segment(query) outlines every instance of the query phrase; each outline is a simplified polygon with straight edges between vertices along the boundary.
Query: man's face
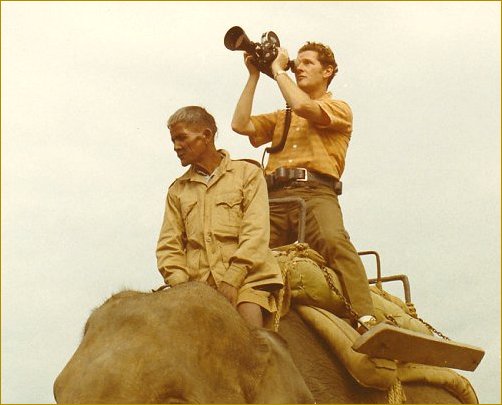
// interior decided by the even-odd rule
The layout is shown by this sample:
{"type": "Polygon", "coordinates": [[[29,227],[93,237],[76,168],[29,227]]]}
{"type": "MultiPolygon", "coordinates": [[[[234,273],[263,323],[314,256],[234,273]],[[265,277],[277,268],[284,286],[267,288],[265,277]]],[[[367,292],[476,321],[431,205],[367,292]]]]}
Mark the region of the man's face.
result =
{"type": "Polygon", "coordinates": [[[200,162],[207,148],[207,138],[203,128],[196,125],[180,122],[170,127],[171,139],[173,143],[174,149],[182,165],[185,166],[200,162]]]}
{"type": "Polygon", "coordinates": [[[329,75],[329,68],[325,68],[318,59],[318,52],[309,50],[298,53],[297,62],[295,73],[297,84],[299,88],[305,91],[310,91],[319,89],[320,87],[325,88],[326,86],[326,80],[329,75]]]}

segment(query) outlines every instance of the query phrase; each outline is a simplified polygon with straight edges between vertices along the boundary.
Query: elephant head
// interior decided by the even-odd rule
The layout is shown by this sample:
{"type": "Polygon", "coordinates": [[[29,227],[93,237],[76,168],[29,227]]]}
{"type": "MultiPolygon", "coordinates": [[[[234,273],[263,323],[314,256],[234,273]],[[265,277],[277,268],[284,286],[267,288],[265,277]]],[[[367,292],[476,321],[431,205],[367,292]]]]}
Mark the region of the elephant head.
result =
{"type": "Polygon", "coordinates": [[[54,394],[57,403],[313,403],[314,399],[294,363],[282,338],[273,332],[249,327],[230,304],[217,292],[203,283],[189,282],[161,292],[147,293],[127,291],[114,295],[92,313],[85,326],[83,338],[78,348],[54,383],[54,394]]]}

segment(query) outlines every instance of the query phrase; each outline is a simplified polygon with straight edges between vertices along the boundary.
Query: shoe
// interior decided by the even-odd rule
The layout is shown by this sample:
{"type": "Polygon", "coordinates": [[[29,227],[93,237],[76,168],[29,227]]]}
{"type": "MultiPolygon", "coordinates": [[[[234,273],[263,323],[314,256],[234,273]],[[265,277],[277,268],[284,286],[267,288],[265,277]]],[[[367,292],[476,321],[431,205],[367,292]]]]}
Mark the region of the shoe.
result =
{"type": "Polygon", "coordinates": [[[357,321],[358,325],[356,329],[361,335],[366,332],[371,328],[378,324],[377,320],[374,316],[368,315],[364,315],[366,316],[361,316],[357,321]]]}

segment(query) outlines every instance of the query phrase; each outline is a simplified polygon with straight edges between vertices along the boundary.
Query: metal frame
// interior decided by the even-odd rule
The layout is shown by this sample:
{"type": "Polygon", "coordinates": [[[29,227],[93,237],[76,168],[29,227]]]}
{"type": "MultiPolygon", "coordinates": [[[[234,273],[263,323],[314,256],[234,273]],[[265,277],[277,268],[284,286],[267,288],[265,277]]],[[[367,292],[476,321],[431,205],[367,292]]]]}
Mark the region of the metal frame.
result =
{"type": "MultiPolygon", "coordinates": [[[[375,278],[368,279],[369,284],[375,284],[377,288],[382,289],[382,283],[394,281],[401,281],[403,285],[405,300],[406,303],[411,303],[411,292],[409,280],[407,276],[403,274],[382,277],[381,272],[381,263],[379,254],[375,251],[362,251],[357,252],[359,256],[370,255],[374,255],[376,259],[377,273],[377,277],[375,278]]],[[[300,210],[298,224],[298,235],[297,239],[299,243],[305,243],[306,211],[306,203],[304,199],[300,197],[283,197],[281,198],[275,198],[269,199],[269,204],[271,205],[275,203],[298,203],[300,210]]]]}
{"type": "Polygon", "coordinates": [[[305,240],[305,234],[306,212],[306,203],[304,199],[300,197],[282,197],[280,198],[275,198],[269,199],[269,205],[276,203],[296,203],[299,205],[300,211],[298,223],[298,236],[297,238],[299,243],[303,243],[305,240]]]}
{"type": "Polygon", "coordinates": [[[401,281],[403,284],[405,300],[406,303],[411,303],[411,293],[409,280],[407,276],[403,274],[390,276],[382,277],[381,272],[381,263],[379,254],[375,251],[358,251],[359,256],[370,255],[374,255],[376,259],[377,273],[377,277],[375,278],[368,279],[369,284],[376,284],[377,288],[382,289],[382,283],[386,282],[397,281],[401,281]]]}

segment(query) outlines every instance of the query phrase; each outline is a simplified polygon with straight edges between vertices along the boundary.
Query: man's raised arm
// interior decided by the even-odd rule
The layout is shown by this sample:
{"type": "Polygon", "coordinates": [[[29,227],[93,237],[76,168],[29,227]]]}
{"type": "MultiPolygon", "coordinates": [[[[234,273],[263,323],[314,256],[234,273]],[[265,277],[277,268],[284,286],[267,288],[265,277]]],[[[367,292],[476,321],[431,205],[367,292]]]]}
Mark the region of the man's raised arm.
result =
{"type": "Polygon", "coordinates": [[[244,52],[244,58],[245,64],[249,72],[249,77],[241,95],[236,106],[232,120],[231,126],[234,131],[240,134],[250,136],[254,135],[255,129],[253,124],[250,119],[255,91],[260,76],[260,72],[252,63],[252,56],[244,52]]]}

